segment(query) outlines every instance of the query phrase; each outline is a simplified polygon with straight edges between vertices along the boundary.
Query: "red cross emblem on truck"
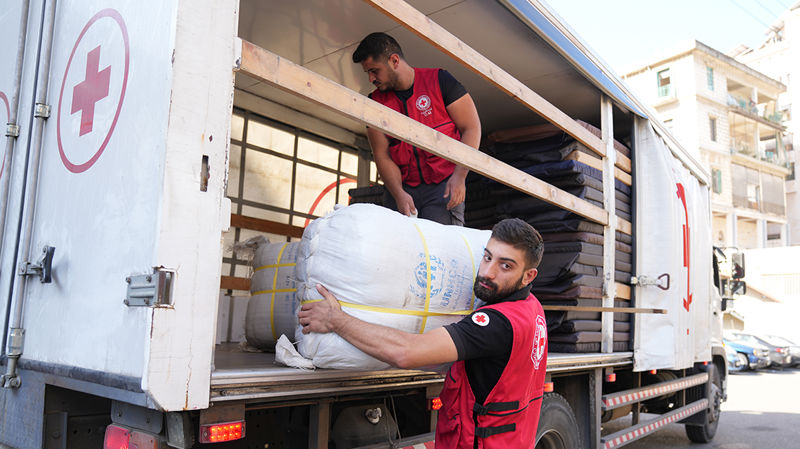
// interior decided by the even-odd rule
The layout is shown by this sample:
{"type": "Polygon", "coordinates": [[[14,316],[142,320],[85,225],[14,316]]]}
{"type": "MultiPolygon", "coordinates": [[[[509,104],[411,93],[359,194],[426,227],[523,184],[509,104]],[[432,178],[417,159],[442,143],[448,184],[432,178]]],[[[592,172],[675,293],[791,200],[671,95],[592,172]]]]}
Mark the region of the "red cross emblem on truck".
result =
{"type": "Polygon", "coordinates": [[[94,165],[107,147],[119,118],[126,92],[130,62],[130,48],[125,21],[118,11],[109,8],[100,11],[91,18],[77,37],[65,67],[58,100],[56,135],[60,157],[65,167],[72,173],[82,173],[94,165]]]}
{"type": "Polygon", "coordinates": [[[100,71],[99,64],[101,46],[98,46],[88,53],[86,65],[85,79],[74,87],[71,108],[71,113],[81,112],[80,130],[79,135],[82,136],[92,131],[94,116],[95,104],[108,96],[111,67],[107,67],[100,71]]]}

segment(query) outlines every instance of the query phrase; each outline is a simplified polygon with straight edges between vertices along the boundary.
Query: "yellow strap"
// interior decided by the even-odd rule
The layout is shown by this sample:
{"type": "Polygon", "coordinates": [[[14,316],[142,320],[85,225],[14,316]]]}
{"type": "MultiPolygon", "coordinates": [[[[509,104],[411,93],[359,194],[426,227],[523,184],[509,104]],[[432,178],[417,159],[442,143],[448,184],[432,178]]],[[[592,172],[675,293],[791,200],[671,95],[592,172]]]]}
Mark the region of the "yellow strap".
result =
{"type": "MultiPolygon", "coordinates": [[[[476,273],[474,261],[474,256],[472,252],[471,248],[466,237],[462,233],[461,235],[462,239],[467,247],[469,255],[469,259],[472,265],[472,274],[473,272],[472,281],[472,286],[474,286],[477,273],[476,273]]],[[[475,310],[475,302],[474,287],[473,292],[470,303],[470,310],[475,310]]]]}
{"type": "Polygon", "coordinates": [[[257,291],[252,293],[252,295],[269,294],[292,292],[296,292],[298,290],[295,288],[291,289],[273,289],[257,291]]]}
{"type": "MultiPolygon", "coordinates": [[[[364,305],[351,303],[343,301],[338,301],[341,306],[351,308],[368,311],[401,315],[426,317],[431,316],[463,316],[468,315],[473,312],[470,310],[443,312],[422,311],[402,309],[364,305]]],[[[308,304],[322,301],[324,299],[315,299],[313,300],[309,300],[301,301],[301,304],[308,304]]]]}
{"type": "MultiPolygon", "coordinates": [[[[270,319],[271,329],[274,341],[277,342],[278,338],[275,326],[274,306],[275,302],[275,294],[278,293],[277,288],[277,284],[278,270],[274,269],[273,286],[271,293],[270,310],[270,319]]],[[[278,254],[276,264],[280,264],[280,261],[284,251],[288,245],[287,241],[282,247],[278,254]]]]}
{"type": "Polygon", "coordinates": [[[430,306],[432,281],[431,264],[429,251],[426,242],[425,238],[421,230],[417,224],[414,225],[419,234],[422,242],[425,253],[427,277],[426,294],[423,317],[420,329],[420,334],[424,333],[424,330],[426,325],[427,315],[430,306]]]}
{"type": "Polygon", "coordinates": [[[269,268],[288,267],[296,266],[296,263],[287,263],[279,264],[281,263],[277,263],[275,264],[271,264],[258,267],[254,269],[254,271],[258,271],[269,268]]]}

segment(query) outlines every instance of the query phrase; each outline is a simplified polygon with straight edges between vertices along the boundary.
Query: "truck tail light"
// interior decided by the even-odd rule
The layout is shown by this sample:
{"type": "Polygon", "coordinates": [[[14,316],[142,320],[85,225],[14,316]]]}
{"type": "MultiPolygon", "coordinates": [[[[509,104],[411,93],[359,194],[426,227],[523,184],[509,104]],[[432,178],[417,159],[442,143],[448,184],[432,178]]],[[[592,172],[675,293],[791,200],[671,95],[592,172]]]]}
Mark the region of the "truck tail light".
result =
{"type": "Polygon", "coordinates": [[[552,382],[545,382],[543,386],[543,391],[546,393],[553,392],[554,390],[554,383],[552,382]]]}
{"type": "Polygon", "coordinates": [[[436,397],[429,400],[429,409],[438,411],[439,410],[443,407],[443,403],[439,397],[436,397]]]}
{"type": "Polygon", "coordinates": [[[200,429],[200,443],[213,443],[231,441],[244,438],[245,434],[245,421],[233,422],[203,425],[200,429]]]}
{"type": "Polygon", "coordinates": [[[158,442],[155,436],[129,429],[113,424],[106,426],[103,449],[158,449],[158,442]]]}

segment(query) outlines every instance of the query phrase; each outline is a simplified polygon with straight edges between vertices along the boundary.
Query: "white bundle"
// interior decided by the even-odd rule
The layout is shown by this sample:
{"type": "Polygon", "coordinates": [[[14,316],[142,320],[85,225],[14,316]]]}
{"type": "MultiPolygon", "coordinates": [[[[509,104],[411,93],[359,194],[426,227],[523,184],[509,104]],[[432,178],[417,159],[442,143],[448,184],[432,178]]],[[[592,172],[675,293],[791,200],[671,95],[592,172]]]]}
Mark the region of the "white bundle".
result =
{"type": "Polygon", "coordinates": [[[245,333],[248,344],[261,349],[272,351],[281,334],[293,335],[294,329],[298,325],[297,310],[299,303],[295,274],[295,267],[300,247],[300,242],[287,242],[271,243],[262,238],[257,244],[252,264],[254,270],[251,279],[251,297],[248,303],[245,324],[245,333]]]}
{"type": "MultiPolygon", "coordinates": [[[[483,251],[492,232],[453,226],[445,226],[429,220],[410,218],[385,208],[369,204],[358,204],[338,209],[315,221],[304,231],[295,273],[298,281],[298,294],[302,301],[321,299],[315,285],[322,284],[340,301],[345,312],[362,320],[414,333],[421,333],[459,320],[476,306],[472,288],[483,251]]],[[[295,334],[299,352],[317,367],[347,369],[382,369],[389,366],[365,354],[335,334],[303,334],[299,325],[295,334]]]]}

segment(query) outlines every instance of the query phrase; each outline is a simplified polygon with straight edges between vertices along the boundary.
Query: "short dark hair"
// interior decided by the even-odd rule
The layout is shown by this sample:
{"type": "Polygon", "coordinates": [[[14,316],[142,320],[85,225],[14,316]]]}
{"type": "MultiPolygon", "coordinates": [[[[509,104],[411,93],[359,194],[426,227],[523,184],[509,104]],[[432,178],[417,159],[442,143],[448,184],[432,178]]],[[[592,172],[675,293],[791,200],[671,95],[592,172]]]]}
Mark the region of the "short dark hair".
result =
{"type": "Polygon", "coordinates": [[[376,60],[386,61],[392,54],[397,54],[401,59],[405,59],[400,46],[394,38],[387,34],[382,32],[374,32],[365,37],[359,44],[354,53],[352,59],[354,63],[359,63],[370,57],[376,60]]]}
{"type": "Polygon", "coordinates": [[[491,238],[495,239],[508,244],[520,250],[524,251],[526,259],[526,269],[537,268],[541,261],[544,248],[543,239],[537,230],[532,226],[526,222],[518,218],[503,219],[493,227],[491,238]]]}

